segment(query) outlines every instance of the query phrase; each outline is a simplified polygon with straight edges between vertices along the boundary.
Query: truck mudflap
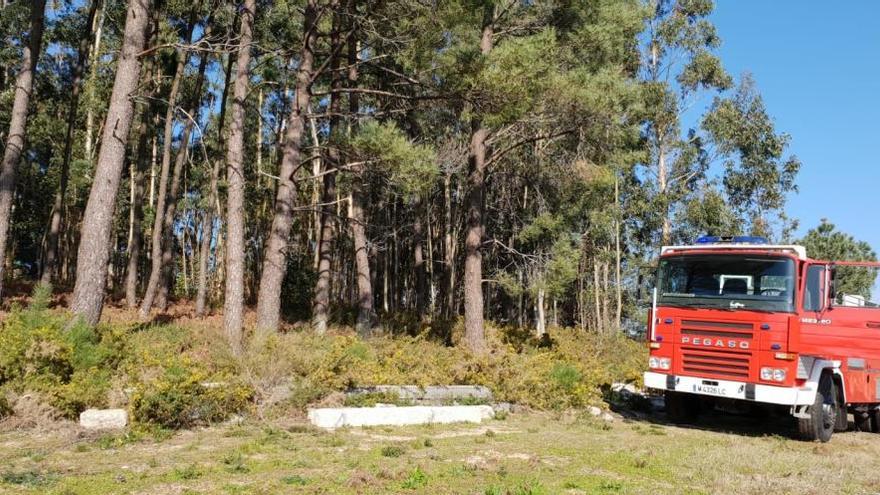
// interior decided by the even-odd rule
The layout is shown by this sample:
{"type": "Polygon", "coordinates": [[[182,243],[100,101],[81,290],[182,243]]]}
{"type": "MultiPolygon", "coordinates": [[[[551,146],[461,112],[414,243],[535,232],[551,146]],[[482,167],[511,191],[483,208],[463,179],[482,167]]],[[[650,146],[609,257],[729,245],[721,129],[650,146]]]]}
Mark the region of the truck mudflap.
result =
{"type": "Polygon", "coordinates": [[[815,387],[811,387],[809,383],[803,387],[783,387],[734,381],[675,375],[652,372],[645,372],[644,377],[644,383],[647,388],[676,391],[713,397],[745,400],[763,403],[793,406],[808,405],[813,403],[815,396],[815,387]]]}

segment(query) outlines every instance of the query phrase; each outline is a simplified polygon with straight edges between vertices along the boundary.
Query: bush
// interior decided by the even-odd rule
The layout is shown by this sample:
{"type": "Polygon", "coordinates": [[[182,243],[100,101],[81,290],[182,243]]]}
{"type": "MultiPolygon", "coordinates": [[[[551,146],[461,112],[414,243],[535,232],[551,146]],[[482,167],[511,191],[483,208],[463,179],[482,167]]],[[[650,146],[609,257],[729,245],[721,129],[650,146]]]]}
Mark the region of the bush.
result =
{"type": "Polygon", "coordinates": [[[13,411],[11,406],[8,400],[4,394],[0,390],[0,420],[12,415],[13,411]]]}
{"type": "Polygon", "coordinates": [[[47,309],[50,290],[45,286],[38,286],[34,293],[31,305],[26,309],[14,308],[0,329],[0,385],[15,392],[36,391],[45,397],[51,406],[57,408],[65,417],[74,418],[83,410],[89,407],[101,407],[106,405],[110,379],[124,352],[124,340],[121,332],[106,328],[93,329],[76,323],[67,330],[65,319],[47,309]]]}
{"type": "Polygon", "coordinates": [[[246,410],[249,406],[254,392],[231,375],[217,374],[211,375],[196,364],[184,358],[162,364],[155,378],[138,384],[131,399],[131,412],[135,421],[171,428],[183,428],[223,421],[233,414],[246,410]]]}

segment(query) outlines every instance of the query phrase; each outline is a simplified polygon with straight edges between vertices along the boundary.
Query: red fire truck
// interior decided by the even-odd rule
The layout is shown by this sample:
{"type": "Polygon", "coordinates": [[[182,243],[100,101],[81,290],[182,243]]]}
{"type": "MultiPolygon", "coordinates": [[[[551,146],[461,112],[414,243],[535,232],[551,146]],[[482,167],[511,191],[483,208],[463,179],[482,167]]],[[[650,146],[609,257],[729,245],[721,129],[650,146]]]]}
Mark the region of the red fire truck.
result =
{"type": "Polygon", "coordinates": [[[701,237],[695,245],[662,247],[658,275],[649,319],[649,370],[643,375],[646,387],[665,391],[667,413],[673,421],[689,421],[708,406],[735,407],[755,403],[787,409],[796,421],[801,438],[827,442],[834,432],[848,429],[848,413],[852,413],[857,430],[880,432],[880,309],[856,296],[835,293],[835,275],[843,266],[880,267],[878,263],[820,261],[808,258],[804,246],[772,245],[762,238],[744,236],[740,237],[701,237]]]}

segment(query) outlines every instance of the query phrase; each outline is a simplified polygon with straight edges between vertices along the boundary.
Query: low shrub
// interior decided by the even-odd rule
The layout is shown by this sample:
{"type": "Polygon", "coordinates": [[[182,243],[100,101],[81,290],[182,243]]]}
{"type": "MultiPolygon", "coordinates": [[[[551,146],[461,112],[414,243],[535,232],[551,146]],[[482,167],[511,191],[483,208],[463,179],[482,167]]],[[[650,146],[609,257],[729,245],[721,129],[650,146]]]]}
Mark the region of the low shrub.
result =
{"type": "Polygon", "coordinates": [[[157,368],[154,377],[137,384],[131,398],[130,407],[134,421],[170,428],[182,428],[213,423],[227,419],[231,415],[245,411],[250,406],[253,395],[252,389],[241,383],[238,378],[227,374],[211,374],[199,365],[186,358],[181,358],[162,363],[157,368]]]}
{"type": "MultiPolygon", "coordinates": [[[[342,402],[333,394],[357,387],[381,385],[410,385],[469,384],[490,387],[496,401],[516,403],[542,410],[576,408],[599,403],[611,382],[639,383],[646,354],[644,346],[621,335],[603,335],[567,328],[553,329],[551,337],[540,341],[521,329],[486,325],[489,352],[482,356],[471,355],[463,346],[449,345],[460,340],[461,321],[428,322],[399,333],[363,340],[349,330],[335,330],[321,337],[307,331],[251,336],[242,357],[231,355],[221,329],[207,326],[150,325],[133,327],[69,325],[63,315],[46,310],[48,294],[39,289],[28,309],[14,308],[0,327],[0,389],[16,396],[33,391],[70,419],[86,408],[107,406],[112,391],[114,405],[127,400],[131,416],[136,423],[174,429],[223,421],[235,413],[297,410],[322,400],[342,402]],[[133,390],[126,398],[121,390],[133,390]]],[[[367,406],[380,402],[400,404],[405,403],[387,394],[367,394],[344,399],[346,405],[367,406]]],[[[3,405],[0,392],[0,418],[9,408],[3,405]]]]}
{"type": "Polygon", "coordinates": [[[38,392],[65,417],[74,418],[83,410],[89,407],[101,407],[106,406],[111,377],[117,367],[124,352],[124,339],[121,331],[105,327],[95,329],[79,324],[71,324],[62,316],[47,310],[51,290],[46,286],[38,286],[33,295],[31,304],[25,309],[14,307],[0,329],[0,386],[18,393],[29,391],[38,392]]]}
{"type": "Polygon", "coordinates": [[[1,420],[9,416],[14,412],[6,396],[2,392],[0,389],[0,420],[1,420]]]}

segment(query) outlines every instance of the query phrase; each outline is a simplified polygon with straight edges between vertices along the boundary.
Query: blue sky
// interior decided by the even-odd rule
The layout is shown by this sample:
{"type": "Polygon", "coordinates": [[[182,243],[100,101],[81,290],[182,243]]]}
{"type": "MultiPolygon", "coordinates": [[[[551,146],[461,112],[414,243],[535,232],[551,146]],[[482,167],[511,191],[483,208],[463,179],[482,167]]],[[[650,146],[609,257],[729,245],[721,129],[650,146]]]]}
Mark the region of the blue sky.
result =
{"type": "Polygon", "coordinates": [[[798,180],[800,191],[789,198],[788,215],[800,220],[799,236],[818,224],[821,218],[827,218],[840,229],[870,244],[880,254],[880,170],[877,145],[880,141],[880,33],[876,26],[880,15],[880,2],[861,0],[833,3],[808,2],[791,0],[718,0],[712,18],[723,41],[718,53],[728,72],[738,77],[744,71],[752,73],[779,130],[791,135],[790,151],[799,157],[803,164],[798,180]]]}

